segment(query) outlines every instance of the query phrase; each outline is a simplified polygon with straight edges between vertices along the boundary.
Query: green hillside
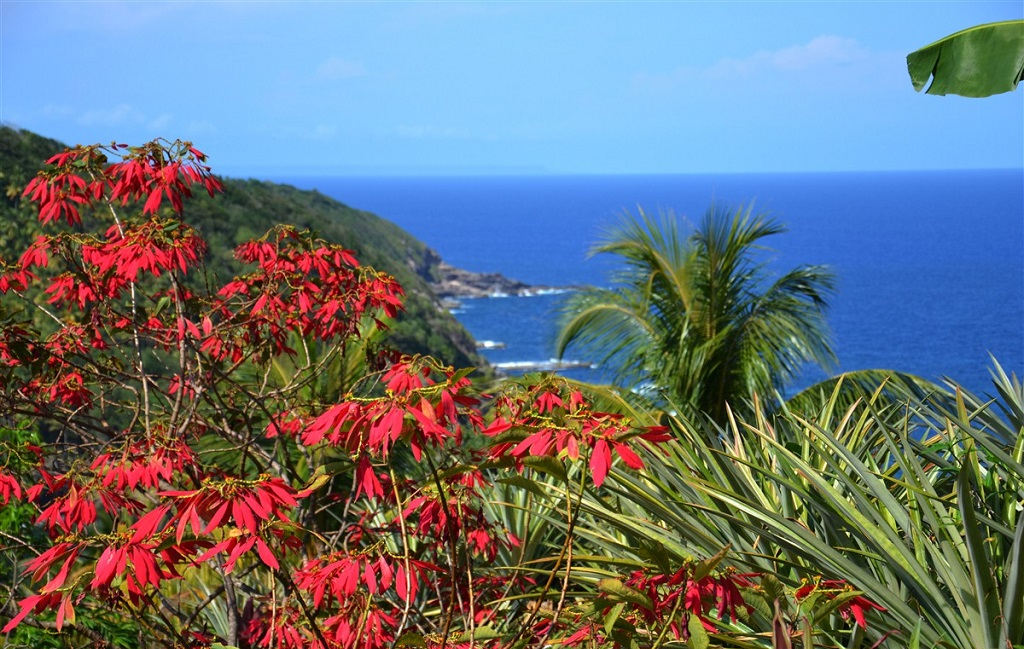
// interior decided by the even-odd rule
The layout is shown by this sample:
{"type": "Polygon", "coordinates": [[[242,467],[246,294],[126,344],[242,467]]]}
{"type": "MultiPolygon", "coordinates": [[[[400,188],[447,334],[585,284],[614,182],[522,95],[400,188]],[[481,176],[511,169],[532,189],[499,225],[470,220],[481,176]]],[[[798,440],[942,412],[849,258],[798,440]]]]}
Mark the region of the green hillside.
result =
{"type": "MultiPolygon", "coordinates": [[[[406,312],[400,315],[390,334],[390,345],[409,353],[432,355],[456,366],[482,366],[484,362],[475,350],[475,344],[468,332],[444,309],[426,280],[435,270],[425,245],[397,226],[373,214],[354,209],[315,191],[302,191],[290,186],[253,180],[224,179],[224,193],[212,198],[201,192],[186,204],[184,218],[202,232],[210,246],[209,269],[222,279],[232,276],[240,268],[232,257],[233,247],[242,242],[261,235],[276,224],[286,223],[314,230],[324,239],[341,244],[353,250],[360,262],[393,275],[406,291],[406,312]]],[[[30,205],[20,199],[21,191],[49,157],[65,148],[64,143],[3,125],[0,129],[0,183],[6,196],[0,204],[0,216],[4,225],[0,230],[0,256],[16,258],[39,230],[30,205]]]]}

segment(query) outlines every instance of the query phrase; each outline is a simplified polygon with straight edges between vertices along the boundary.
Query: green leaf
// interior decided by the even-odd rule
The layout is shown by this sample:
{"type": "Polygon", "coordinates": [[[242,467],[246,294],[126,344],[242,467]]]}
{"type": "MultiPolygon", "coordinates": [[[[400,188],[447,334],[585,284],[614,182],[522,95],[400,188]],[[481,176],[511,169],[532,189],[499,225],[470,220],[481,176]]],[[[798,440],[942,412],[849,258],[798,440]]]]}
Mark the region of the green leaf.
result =
{"type": "Polygon", "coordinates": [[[635,634],[633,629],[625,630],[626,629],[617,628],[610,633],[611,639],[620,646],[626,649],[638,649],[639,646],[636,641],[635,634]]]}
{"type": "Polygon", "coordinates": [[[628,602],[637,605],[642,606],[648,609],[653,609],[653,604],[649,597],[641,591],[625,585],[619,579],[603,579],[598,581],[597,585],[599,589],[610,595],[609,599],[628,602]]]}
{"type": "Polygon", "coordinates": [[[472,637],[476,640],[485,640],[498,639],[503,636],[490,626],[480,626],[475,629],[472,637]]]}
{"type": "Polygon", "coordinates": [[[152,313],[153,316],[156,316],[162,313],[170,304],[170,298],[167,296],[163,296],[158,300],[156,305],[152,313]]]}
{"type": "MultiPolygon", "coordinates": [[[[481,626],[476,628],[472,634],[465,632],[456,635],[449,639],[454,643],[468,643],[470,639],[477,640],[487,640],[500,639],[502,635],[489,626],[481,626]]],[[[418,646],[425,646],[423,645],[415,645],[418,646]]]]}
{"type": "MultiPolygon", "coordinates": [[[[973,577],[974,595],[978,602],[978,607],[985,619],[989,620],[988,629],[978,629],[985,634],[988,646],[996,646],[998,642],[1000,610],[999,601],[999,593],[994,582],[985,546],[986,540],[979,526],[974,507],[972,492],[973,488],[969,466],[964,466],[960,471],[957,482],[957,493],[958,505],[962,518],[964,539],[970,559],[969,567],[973,577]]],[[[971,458],[975,457],[972,452],[971,458]]]]}
{"type": "Polygon", "coordinates": [[[615,624],[625,607],[627,602],[620,602],[612,607],[609,612],[604,618],[604,629],[606,633],[610,635],[615,626],[615,624]]]}
{"type": "Polygon", "coordinates": [[[514,475],[509,477],[499,479],[495,482],[527,491],[541,498],[546,497],[546,492],[534,481],[520,475],[514,475]]]}
{"type": "Polygon", "coordinates": [[[423,636],[417,633],[411,632],[407,632],[400,637],[394,644],[395,647],[426,647],[427,645],[423,636]]]}
{"type": "Polygon", "coordinates": [[[760,582],[761,589],[764,593],[766,600],[771,601],[777,601],[784,600],[786,596],[785,585],[774,575],[770,573],[766,573],[761,577],[760,582]]]}
{"type": "Polygon", "coordinates": [[[1003,618],[1006,622],[1005,631],[1006,637],[1000,639],[1000,646],[1024,644],[1024,564],[1024,518],[1024,514],[1017,513],[1018,519],[1013,544],[1009,553],[1003,598],[1003,618]]]}
{"type": "Polygon", "coordinates": [[[728,544],[713,556],[703,560],[695,564],[692,577],[693,581],[699,581],[703,579],[714,570],[717,566],[727,555],[732,546],[728,544]]]}
{"type": "MultiPolygon", "coordinates": [[[[830,615],[848,602],[856,598],[864,595],[864,593],[859,591],[844,591],[827,600],[824,604],[820,606],[814,605],[810,607],[813,617],[810,621],[812,627],[818,627],[830,615]]],[[[815,593],[807,600],[815,599],[819,593],[815,593]]]]}
{"type": "Polygon", "coordinates": [[[688,645],[690,649],[707,649],[710,644],[710,639],[706,630],[698,615],[691,615],[688,621],[688,630],[690,634],[688,645]]]}
{"type": "Polygon", "coordinates": [[[664,544],[654,540],[643,538],[639,541],[637,552],[640,556],[654,562],[662,573],[667,575],[673,572],[672,567],[668,559],[669,556],[664,544]]]}
{"type": "Polygon", "coordinates": [[[538,471],[551,475],[563,481],[567,479],[565,468],[561,462],[554,458],[549,456],[531,456],[523,458],[523,464],[538,471]]]}
{"type": "Polygon", "coordinates": [[[919,619],[912,632],[908,641],[907,649],[920,649],[921,637],[921,630],[922,620],[919,619]]]}
{"type": "Polygon", "coordinates": [[[326,469],[322,466],[317,466],[312,476],[311,476],[302,490],[309,493],[312,493],[318,490],[331,480],[332,475],[327,474],[326,469]]]}
{"type": "Polygon", "coordinates": [[[751,588],[741,588],[740,591],[745,603],[753,608],[755,613],[769,620],[772,616],[772,608],[770,602],[775,600],[766,597],[763,590],[751,588]]]}
{"type": "Polygon", "coordinates": [[[920,91],[932,77],[932,82],[926,93],[938,95],[954,94],[968,97],[985,97],[1014,90],[1024,76],[1024,19],[976,26],[956,33],[909,54],[907,58],[908,71],[915,90],[920,91]]]}

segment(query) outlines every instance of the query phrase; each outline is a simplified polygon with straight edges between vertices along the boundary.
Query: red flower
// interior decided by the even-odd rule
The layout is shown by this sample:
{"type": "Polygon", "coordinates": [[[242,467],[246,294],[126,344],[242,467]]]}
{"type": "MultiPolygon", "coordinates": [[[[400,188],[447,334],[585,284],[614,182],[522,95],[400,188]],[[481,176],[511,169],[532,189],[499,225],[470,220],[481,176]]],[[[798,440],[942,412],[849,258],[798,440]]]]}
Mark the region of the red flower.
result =
{"type": "Polygon", "coordinates": [[[663,427],[635,427],[626,419],[619,415],[593,411],[579,390],[571,389],[566,400],[559,391],[567,387],[556,382],[535,386],[525,395],[505,396],[499,403],[499,415],[482,433],[500,440],[491,448],[491,456],[495,458],[510,455],[519,463],[525,456],[551,456],[576,460],[583,456],[588,458],[590,473],[595,486],[600,487],[606,478],[616,455],[632,469],[643,469],[644,463],[631,446],[637,439],[654,444],[669,438],[663,427]]]}
{"type": "MultiPolygon", "coordinates": [[[[794,596],[797,601],[805,599],[814,593],[818,593],[831,600],[842,593],[854,592],[854,588],[844,580],[829,580],[817,577],[811,581],[806,581],[795,591],[794,596]]],[[[865,612],[871,610],[885,611],[885,608],[860,595],[856,595],[843,603],[838,608],[839,613],[847,620],[852,616],[858,626],[865,630],[867,626],[865,612]]]]}

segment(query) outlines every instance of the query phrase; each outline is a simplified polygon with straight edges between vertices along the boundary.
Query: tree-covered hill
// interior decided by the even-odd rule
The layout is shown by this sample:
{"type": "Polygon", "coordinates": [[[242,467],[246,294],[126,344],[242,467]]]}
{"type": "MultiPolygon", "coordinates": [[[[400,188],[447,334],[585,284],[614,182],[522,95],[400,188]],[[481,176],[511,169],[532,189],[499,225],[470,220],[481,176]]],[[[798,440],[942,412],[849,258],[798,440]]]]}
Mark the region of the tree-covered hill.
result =
{"type": "MultiPolygon", "coordinates": [[[[302,191],[290,186],[254,180],[224,179],[224,192],[212,198],[199,193],[185,205],[185,219],[205,235],[210,247],[208,269],[224,280],[240,270],[231,253],[237,244],[261,235],[275,225],[284,223],[314,230],[324,239],[341,244],[353,250],[360,262],[393,275],[406,290],[405,311],[392,326],[389,343],[407,353],[432,355],[456,366],[480,366],[485,363],[476,352],[474,341],[461,325],[444,309],[428,282],[436,272],[435,255],[421,242],[397,226],[373,214],[354,209],[315,191],[302,191]]],[[[0,130],[0,183],[5,195],[0,204],[0,258],[15,259],[31,241],[38,229],[30,204],[21,199],[21,192],[47,159],[65,148],[64,144],[28,131],[2,126],[0,130]]]]}

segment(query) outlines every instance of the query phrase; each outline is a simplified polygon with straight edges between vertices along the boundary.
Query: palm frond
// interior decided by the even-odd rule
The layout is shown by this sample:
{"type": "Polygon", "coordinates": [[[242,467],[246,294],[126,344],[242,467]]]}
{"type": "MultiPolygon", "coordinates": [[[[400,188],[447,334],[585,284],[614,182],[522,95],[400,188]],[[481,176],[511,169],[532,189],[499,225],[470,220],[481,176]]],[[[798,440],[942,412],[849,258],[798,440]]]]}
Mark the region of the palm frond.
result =
{"type": "Polygon", "coordinates": [[[724,421],[727,404],[739,409],[756,394],[769,398],[795,377],[806,362],[814,362],[828,368],[836,364],[825,315],[836,280],[824,266],[801,266],[766,287],[767,270],[756,256],[764,238],[785,231],[782,225],[768,216],[754,213],[751,205],[732,209],[712,204],[699,227],[684,235],[680,219],[670,212],[657,219],[640,210],[636,217],[626,217],[591,251],[595,254],[615,254],[626,262],[612,289],[592,289],[579,294],[566,304],[556,348],[561,357],[571,345],[605,365],[624,388],[652,384],[668,401],[694,413],[706,413],[716,421],[724,421]]]}

